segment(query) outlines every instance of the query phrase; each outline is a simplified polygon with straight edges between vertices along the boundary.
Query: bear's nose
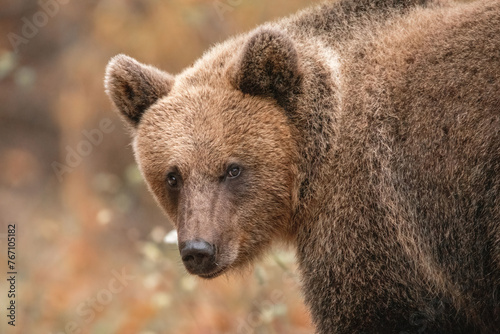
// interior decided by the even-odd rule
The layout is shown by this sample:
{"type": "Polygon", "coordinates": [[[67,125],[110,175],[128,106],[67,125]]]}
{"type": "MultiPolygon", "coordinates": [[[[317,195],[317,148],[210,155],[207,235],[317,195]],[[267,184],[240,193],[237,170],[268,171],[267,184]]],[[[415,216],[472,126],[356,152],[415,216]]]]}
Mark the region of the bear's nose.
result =
{"type": "Polygon", "coordinates": [[[180,254],[183,262],[186,268],[193,274],[202,274],[210,272],[214,268],[215,260],[215,248],[213,245],[202,239],[196,239],[184,242],[181,246],[180,254]]]}

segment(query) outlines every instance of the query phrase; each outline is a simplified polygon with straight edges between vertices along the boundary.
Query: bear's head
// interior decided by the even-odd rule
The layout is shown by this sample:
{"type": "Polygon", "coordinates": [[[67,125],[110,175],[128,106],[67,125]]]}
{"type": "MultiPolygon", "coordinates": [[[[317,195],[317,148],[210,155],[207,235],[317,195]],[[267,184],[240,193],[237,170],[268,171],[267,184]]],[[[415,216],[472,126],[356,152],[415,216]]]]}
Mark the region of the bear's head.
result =
{"type": "Polygon", "coordinates": [[[243,266],[260,254],[275,239],[290,239],[293,234],[292,218],[297,202],[298,193],[297,174],[298,149],[296,139],[296,130],[292,124],[290,113],[293,108],[293,97],[300,88],[301,76],[296,51],[290,39],[283,33],[274,29],[260,29],[249,37],[237,39],[216,47],[193,66],[175,77],[151,66],[144,65],[127,56],[117,55],[108,64],[105,82],[106,90],[114,105],[131,129],[136,160],[151,191],[177,229],[179,246],[183,262],[189,272],[204,278],[213,278],[231,269],[243,266]]]}

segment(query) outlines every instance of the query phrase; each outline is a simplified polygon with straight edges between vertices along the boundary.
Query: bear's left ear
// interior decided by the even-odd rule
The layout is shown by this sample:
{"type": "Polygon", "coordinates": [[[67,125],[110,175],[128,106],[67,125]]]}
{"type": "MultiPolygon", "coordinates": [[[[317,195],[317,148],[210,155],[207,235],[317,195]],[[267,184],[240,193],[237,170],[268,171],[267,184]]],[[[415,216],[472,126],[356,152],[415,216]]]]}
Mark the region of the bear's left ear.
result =
{"type": "Polygon", "coordinates": [[[167,95],[173,86],[174,80],[173,76],[152,66],[141,64],[134,59],[125,55],[121,54],[111,59],[106,68],[105,83],[106,92],[121,115],[134,129],[137,126],[144,112],[160,98],[167,95]]]}
{"type": "Polygon", "coordinates": [[[258,29],[249,39],[233,65],[229,68],[229,78],[233,86],[245,93],[257,96],[264,96],[273,98],[286,110],[293,108],[294,95],[300,90],[300,85],[302,76],[299,66],[298,55],[292,40],[283,33],[277,30],[268,28],[258,29]]]}

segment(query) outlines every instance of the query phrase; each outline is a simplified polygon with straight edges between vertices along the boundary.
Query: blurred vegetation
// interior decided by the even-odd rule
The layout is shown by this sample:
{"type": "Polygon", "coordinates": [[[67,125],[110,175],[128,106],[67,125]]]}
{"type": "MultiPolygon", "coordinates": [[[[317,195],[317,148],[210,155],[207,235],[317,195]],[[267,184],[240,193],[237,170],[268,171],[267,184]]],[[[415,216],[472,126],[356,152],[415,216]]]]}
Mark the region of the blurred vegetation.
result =
{"type": "MultiPolygon", "coordinates": [[[[302,301],[297,283],[293,253],[286,250],[277,250],[247,272],[206,282],[188,275],[181,264],[176,246],[162,241],[172,228],[152,199],[134,163],[128,136],[114,113],[103,89],[103,72],[108,59],[118,53],[124,53],[175,74],[197,59],[211,45],[237,33],[248,30],[265,21],[291,13],[312,3],[306,0],[251,1],[247,0],[208,1],[196,0],[98,0],[80,1],[58,0],[0,0],[0,30],[4,36],[0,41],[0,233],[5,233],[8,224],[16,223],[18,231],[17,263],[18,267],[17,326],[8,328],[2,311],[0,333],[129,333],[134,334],[187,333],[206,334],[231,333],[280,333],[295,334],[312,332],[309,317],[302,301]],[[110,119],[112,132],[95,135],[104,119],[110,119]],[[134,278],[120,283],[115,276],[123,271],[134,278]],[[94,133],[95,144],[85,146],[82,142],[88,140],[85,134],[94,133]],[[58,176],[54,169],[54,162],[68,166],[58,176]]],[[[6,283],[3,279],[0,288],[0,309],[6,309],[6,283]]],[[[6,252],[6,245],[0,240],[2,254],[6,252]]]]}

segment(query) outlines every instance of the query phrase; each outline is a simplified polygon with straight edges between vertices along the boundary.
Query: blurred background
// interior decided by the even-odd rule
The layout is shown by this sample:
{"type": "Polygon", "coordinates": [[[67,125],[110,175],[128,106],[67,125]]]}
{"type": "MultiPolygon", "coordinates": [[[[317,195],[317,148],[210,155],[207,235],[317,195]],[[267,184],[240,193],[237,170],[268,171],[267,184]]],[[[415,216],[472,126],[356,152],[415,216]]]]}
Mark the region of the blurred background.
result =
{"type": "Polygon", "coordinates": [[[0,201],[0,333],[124,333],[141,334],[180,333],[184,334],[253,333],[312,333],[310,320],[299,291],[293,251],[277,248],[250,271],[206,282],[188,275],[182,266],[175,243],[170,242],[172,227],[153,201],[134,163],[128,136],[104,92],[103,77],[105,66],[112,56],[121,52],[175,74],[188,66],[213,44],[269,20],[292,13],[311,4],[311,0],[98,0],[81,1],[59,0],[0,0],[0,201]],[[9,224],[16,224],[16,327],[7,325],[8,285],[7,278],[7,228],[9,224]]]}

